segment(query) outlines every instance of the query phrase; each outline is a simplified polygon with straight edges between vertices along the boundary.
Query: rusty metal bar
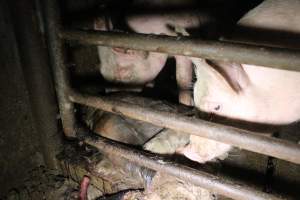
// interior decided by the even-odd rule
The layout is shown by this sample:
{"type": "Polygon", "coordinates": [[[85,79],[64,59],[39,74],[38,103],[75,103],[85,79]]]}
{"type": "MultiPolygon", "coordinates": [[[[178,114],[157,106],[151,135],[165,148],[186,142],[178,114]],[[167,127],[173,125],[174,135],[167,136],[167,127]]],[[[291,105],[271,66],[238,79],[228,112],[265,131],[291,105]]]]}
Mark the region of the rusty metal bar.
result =
{"type": "Polygon", "coordinates": [[[67,137],[75,137],[75,124],[74,107],[73,102],[69,101],[67,92],[70,87],[70,83],[68,71],[66,66],[64,62],[64,53],[62,40],[59,38],[58,34],[61,28],[59,21],[59,8],[57,0],[46,0],[42,1],[45,15],[48,45],[51,62],[54,75],[54,78],[56,89],[61,118],[64,132],[67,137]]]}
{"type": "Polygon", "coordinates": [[[181,55],[223,61],[232,61],[245,64],[250,64],[295,71],[300,71],[300,50],[295,50],[271,47],[259,46],[247,44],[243,44],[221,41],[213,41],[194,39],[187,37],[177,37],[154,35],[131,33],[131,34],[116,32],[96,31],[75,31],[65,30],[60,33],[61,38],[69,40],[75,40],[83,44],[117,47],[124,48],[165,53],[173,55],[181,55]]]}
{"type": "Polygon", "coordinates": [[[101,151],[107,154],[122,157],[134,163],[147,168],[157,171],[170,174],[171,175],[194,184],[203,188],[222,195],[229,197],[233,199],[242,200],[279,200],[285,199],[271,194],[265,193],[245,185],[228,180],[223,177],[218,176],[202,171],[193,169],[183,165],[176,163],[164,160],[163,158],[141,151],[131,148],[100,136],[96,138],[92,137],[85,139],[85,142],[95,147],[101,151]]]}
{"type": "Polygon", "coordinates": [[[97,97],[84,95],[74,92],[70,92],[70,100],[73,102],[89,106],[109,112],[115,113],[121,115],[127,116],[134,119],[144,121],[155,125],[172,129],[184,133],[191,134],[229,144],[243,149],[289,161],[295,163],[300,164],[300,146],[299,144],[275,138],[264,136],[258,133],[248,131],[210,122],[192,117],[184,116],[177,113],[172,113],[164,111],[153,110],[153,109],[140,106],[141,105],[126,103],[121,100],[117,100],[106,97],[97,97]]]}

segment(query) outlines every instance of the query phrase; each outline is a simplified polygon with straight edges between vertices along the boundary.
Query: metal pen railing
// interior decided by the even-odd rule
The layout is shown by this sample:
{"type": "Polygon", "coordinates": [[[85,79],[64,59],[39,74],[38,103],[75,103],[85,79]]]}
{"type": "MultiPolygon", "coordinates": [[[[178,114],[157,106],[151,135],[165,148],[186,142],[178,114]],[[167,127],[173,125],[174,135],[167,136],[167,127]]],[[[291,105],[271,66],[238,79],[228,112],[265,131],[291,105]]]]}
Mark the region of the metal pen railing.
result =
{"type": "MultiPolygon", "coordinates": [[[[109,32],[67,31],[62,29],[60,23],[57,2],[52,0],[46,0],[44,5],[45,11],[49,50],[53,68],[60,111],[64,132],[67,137],[76,137],[77,125],[74,114],[74,103],[92,107],[132,118],[175,130],[183,133],[195,135],[232,145],[247,150],[300,164],[300,145],[285,140],[264,136],[258,133],[235,128],[186,116],[176,113],[155,110],[105,97],[98,97],[81,94],[73,90],[69,78],[69,74],[64,62],[63,40],[69,40],[76,41],[83,44],[108,46],[166,53],[174,55],[181,55],[250,64],[260,65],[289,70],[300,71],[300,51],[285,49],[215,41],[196,40],[186,37],[181,38],[177,37],[109,32]]],[[[256,190],[246,185],[241,185],[218,176],[199,171],[174,163],[163,163],[145,153],[98,136],[93,139],[87,137],[84,141],[105,153],[111,153],[125,158],[130,161],[157,171],[165,172],[191,182],[204,188],[234,199],[244,200],[261,199],[285,199],[256,190]]]]}

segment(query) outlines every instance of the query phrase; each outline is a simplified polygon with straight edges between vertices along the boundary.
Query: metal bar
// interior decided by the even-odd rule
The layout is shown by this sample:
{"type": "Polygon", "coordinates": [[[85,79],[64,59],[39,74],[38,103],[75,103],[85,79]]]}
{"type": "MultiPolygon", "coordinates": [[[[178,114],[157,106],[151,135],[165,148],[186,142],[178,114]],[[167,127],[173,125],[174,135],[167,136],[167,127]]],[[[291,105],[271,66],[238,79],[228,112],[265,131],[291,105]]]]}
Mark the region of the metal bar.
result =
{"type": "Polygon", "coordinates": [[[58,34],[61,27],[59,21],[59,8],[57,0],[45,0],[43,6],[45,15],[46,25],[46,31],[48,38],[48,45],[51,62],[53,70],[56,89],[60,111],[61,118],[64,132],[67,137],[75,137],[75,125],[74,106],[72,102],[67,98],[67,92],[70,87],[70,83],[68,71],[65,65],[64,60],[63,45],[62,41],[59,37],[58,34]]]}
{"type": "Polygon", "coordinates": [[[259,46],[247,44],[243,44],[221,41],[212,41],[196,39],[193,39],[189,37],[176,37],[156,35],[141,34],[133,33],[129,34],[125,33],[100,31],[73,31],[65,30],[60,33],[61,38],[69,40],[75,40],[83,44],[118,47],[124,48],[157,52],[165,53],[173,55],[181,55],[195,57],[199,57],[207,59],[225,61],[231,61],[239,63],[256,65],[295,71],[300,71],[300,50],[295,50],[271,47],[259,46]]]}
{"type": "Polygon", "coordinates": [[[159,126],[168,128],[185,133],[199,136],[232,145],[243,149],[289,161],[295,163],[300,164],[300,146],[299,144],[275,138],[264,136],[258,133],[248,131],[214,123],[192,117],[184,116],[177,113],[172,113],[164,111],[153,110],[153,109],[140,106],[141,105],[127,103],[106,97],[96,97],[87,95],[83,95],[75,92],[70,92],[70,100],[74,102],[121,115],[127,116],[134,119],[144,121],[159,126]]]}
{"type": "Polygon", "coordinates": [[[94,138],[87,138],[85,142],[97,148],[101,151],[107,154],[112,155],[123,157],[131,162],[150,169],[161,172],[166,173],[179,178],[216,193],[229,197],[233,199],[242,200],[274,200],[285,199],[280,197],[265,193],[254,189],[248,186],[228,180],[222,177],[211,174],[206,172],[193,169],[183,165],[178,164],[173,162],[167,161],[161,158],[145,152],[130,148],[117,142],[98,136],[100,137],[94,138]]]}
{"type": "Polygon", "coordinates": [[[52,169],[59,169],[58,161],[56,160],[56,156],[60,151],[62,140],[61,134],[58,133],[57,112],[58,111],[55,96],[54,87],[52,81],[51,73],[47,51],[43,42],[40,30],[36,11],[34,8],[34,1],[11,1],[11,10],[14,15],[15,31],[18,43],[19,53],[22,61],[23,71],[29,93],[32,112],[35,121],[35,125],[40,136],[40,140],[43,152],[44,159],[47,166],[52,169]]]}

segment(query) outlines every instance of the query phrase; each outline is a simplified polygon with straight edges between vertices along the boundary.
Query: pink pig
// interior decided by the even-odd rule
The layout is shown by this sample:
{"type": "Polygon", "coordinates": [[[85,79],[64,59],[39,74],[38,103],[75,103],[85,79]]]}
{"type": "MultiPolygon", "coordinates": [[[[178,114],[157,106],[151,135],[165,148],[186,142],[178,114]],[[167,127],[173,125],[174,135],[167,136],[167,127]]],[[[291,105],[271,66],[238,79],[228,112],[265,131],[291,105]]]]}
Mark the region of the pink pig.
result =
{"type": "MultiPolygon", "coordinates": [[[[101,62],[100,70],[105,79],[109,81],[114,82],[136,85],[144,85],[155,79],[155,78],[164,66],[168,57],[167,54],[151,52],[105,47],[99,46],[98,51],[101,62]]],[[[198,13],[192,13],[188,14],[184,13],[171,14],[160,14],[136,16],[127,16],[126,21],[129,28],[138,33],[176,36],[179,35],[184,34],[186,28],[197,28],[211,19],[210,16],[203,14],[200,18],[198,13]]],[[[175,56],[176,62],[176,77],[179,89],[179,101],[184,104],[188,105],[192,105],[192,94],[191,90],[192,86],[192,62],[186,56],[175,56]]],[[[103,19],[97,19],[95,26],[95,30],[107,30],[103,21],[103,19]]]]}
{"type": "MultiPolygon", "coordinates": [[[[300,74],[299,72],[274,69],[261,66],[231,63],[216,63],[215,68],[207,61],[202,59],[192,58],[196,68],[197,81],[194,86],[194,98],[195,104],[200,110],[235,119],[270,124],[288,124],[296,121],[300,119],[300,74]]],[[[300,2],[296,0],[287,0],[283,1],[271,0],[266,0],[260,5],[248,13],[239,21],[238,25],[243,27],[282,31],[300,34],[300,13],[299,15],[300,2]]],[[[294,47],[300,48],[300,44],[294,44],[294,47]]],[[[278,44],[281,38],[277,38],[278,44]]]]}

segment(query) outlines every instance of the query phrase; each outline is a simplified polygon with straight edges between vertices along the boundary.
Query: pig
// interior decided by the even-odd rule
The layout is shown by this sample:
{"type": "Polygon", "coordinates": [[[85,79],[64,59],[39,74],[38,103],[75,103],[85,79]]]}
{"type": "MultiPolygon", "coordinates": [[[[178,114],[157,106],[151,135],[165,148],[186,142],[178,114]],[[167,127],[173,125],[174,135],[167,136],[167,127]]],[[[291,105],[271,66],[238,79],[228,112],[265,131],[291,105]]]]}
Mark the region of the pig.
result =
{"type": "MultiPolygon", "coordinates": [[[[300,80],[300,73],[298,72],[275,69],[259,66],[244,64],[217,62],[214,63],[203,59],[191,58],[196,67],[195,68],[197,80],[194,86],[194,98],[195,106],[203,111],[235,119],[274,125],[288,124],[299,120],[300,116],[300,87],[298,87],[300,80]]],[[[296,0],[279,1],[273,0],[266,0],[260,5],[248,13],[238,22],[238,26],[263,29],[263,28],[295,33],[296,32],[300,33],[300,15],[298,11],[300,7],[300,2],[296,0]]]]}
{"type": "MultiPolygon", "coordinates": [[[[188,58],[182,56],[175,60],[179,63],[182,58],[182,70],[186,66],[189,72],[191,64],[195,65],[195,71],[197,79],[194,85],[194,95],[193,99],[197,108],[202,111],[234,119],[277,125],[291,123],[299,119],[300,107],[299,99],[300,91],[299,87],[296,87],[300,81],[300,77],[298,72],[294,72],[268,68],[266,67],[227,62],[211,61],[199,58],[188,58]]],[[[260,23],[265,20],[266,27],[275,29],[279,26],[281,30],[290,27],[280,23],[286,24],[282,15],[286,16],[287,21],[292,15],[297,18],[295,9],[299,6],[297,1],[291,0],[287,3],[269,0],[248,13],[239,21],[238,26],[251,26],[255,27],[257,23],[260,27],[264,26],[260,23]],[[293,9],[287,12],[286,6],[292,5],[293,9]],[[272,20],[266,19],[265,15],[272,16],[272,20]],[[273,20],[279,16],[280,20],[273,20]]],[[[175,152],[182,154],[191,159],[198,162],[203,163],[219,158],[224,159],[232,147],[229,145],[196,136],[190,136],[189,143],[183,147],[179,147],[171,144],[177,148],[175,152]]],[[[136,32],[146,33],[176,35],[180,33],[187,36],[187,31],[183,28],[180,19],[176,19],[178,26],[175,25],[173,29],[168,29],[166,25],[171,23],[169,17],[146,16],[140,17],[127,17],[128,25],[136,32]],[[146,26],[151,22],[156,26],[146,26]],[[160,30],[153,28],[158,26],[160,30]]],[[[163,153],[164,149],[162,151],[155,148],[164,146],[169,137],[167,132],[163,132],[164,135],[158,135],[144,145],[145,149],[156,152],[163,153]]],[[[186,80],[183,85],[189,86],[191,82],[189,74],[186,80]]],[[[190,22],[190,25],[200,25],[195,22],[190,22]]],[[[292,31],[298,29],[293,26],[292,31]]],[[[294,25],[299,21],[293,21],[294,25]]]]}
{"type": "MultiPolygon", "coordinates": [[[[195,71],[197,79],[194,85],[194,104],[199,110],[228,118],[272,125],[283,125],[292,123],[300,119],[300,74],[299,72],[268,68],[263,66],[259,66],[226,62],[211,61],[199,58],[190,58],[195,66],[195,71]]],[[[237,24],[240,26],[253,28],[254,27],[288,31],[300,33],[300,15],[298,11],[300,7],[300,2],[296,0],[279,1],[275,0],[267,0],[244,16],[237,24]]],[[[189,144],[180,150],[180,153],[193,160],[200,162],[207,161],[219,156],[224,157],[231,149],[230,145],[208,140],[197,136],[191,136],[189,144]],[[203,149],[206,151],[212,149],[209,154],[203,154],[202,150],[206,144],[209,148],[203,149]]]]}
{"type": "MultiPolygon", "coordinates": [[[[141,85],[153,80],[163,66],[168,55],[157,53],[106,47],[98,47],[99,57],[102,62],[100,70],[102,75],[109,81],[141,85]]],[[[203,163],[216,159],[222,159],[227,156],[227,152],[231,149],[230,145],[220,143],[207,139],[194,136],[189,136],[169,130],[164,130],[143,145],[144,149],[157,153],[164,154],[171,154],[175,153],[182,154],[191,159],[198,162],[203,163]]],[[[201,14],[201,19],[197,13],[178,13],[175,15],[160,14],[136,16],[129,16],[125,19],[129,27],[135,32],[149,34],[161,34],[173,36],[188,35],[186,28],[195,28],[209,22],[212,18],[208,15],[201,14]]],[[[179,102],[186,105],[192,105],[192,78],[193,64],[190,58],[183,56],[175,56],[176,62],[176,77],[179,90],[179,102]]],[[[114,126],[109,123],[99,124],[96,132],[107,133],[107,127],[119,127],[122,125],[114,126]]],[[[107,137],[115,139],[119,139],[119,129],[109,129],[107,137]]],[[[105,30],[104,22],[98,19],[95,28],[98,30],[105,30]]],[[[134,142],[132,138],[128,136],[128,139],[124,138],[120,141],[126,141],[132,143],[140,143],[140,138],[134,142]]],[[[108,120],[114,123],[113,117],[108,120]]],[[[112,27],[111,22],[108,27],[112,27]]]]}
{"type": "MultiPolygon", "coordinates": [[[[155,79],[155,78],[164,66],[168,57],[167,54],[134,50],[130,50],[118,48],[103,47],[99,46],[98,49],[99,56],[101,63],[100,71],[106,80],[113,82],[137,85],[145,85],[155,79]]],[[[127,16],[125,20],[129,28],[133,31],[137,33],[177,36],[185,33],[185,29],[190,28],[197,28],[208,23],[213,20],[213,17],[208,14],[200,14],[196,12],[189,13],[165,14],[157,14],[137,16],[127,16]]],[[[179,102],[186,105],[192,105],[192,69],[193,71],[192,63],[186,56],[175,56],[176,62],[176,78],[179,90],[179,102]]],[[[108,23],[109,25],[103,21],[105,19],[97,18],[95,25],[95,30],[107,30],[112,28],[112,23],[108,23]]]]}
{"type": "Polygon", "coordinates": [[[231,146],[223,143],[217,142],[216,141],[192,135],[187,135],[183,133],[178,132],[166,129],[158,134],[146,143],[145,143],[143,147],[144,149],[155,153],[164,154],[176,154],[183,155],[191,160],[195,161],[199,163],[203,163],[215,161],[220,160],[227,158],[228,154],[232,148],[231,146]]]}
{"type": "MultiPolygon", "coordinates": [[[[101,64],[100,67],[100,71],[105,79],[111,82],[127,84],[136,85],[144,85],[152,81],[157,75],[165,64],[167,59],[167,55],[165,54],[148,52],[144,51],[130,50],[124,49],[98,46],[98,52],[101,64]]],[[[106,25],[103,18],[97,18],[95,24],[95,30],[106,30],[110,29],[106,25]]],[[[109,23],[111,27],[113,23],[109,23]]]]}

